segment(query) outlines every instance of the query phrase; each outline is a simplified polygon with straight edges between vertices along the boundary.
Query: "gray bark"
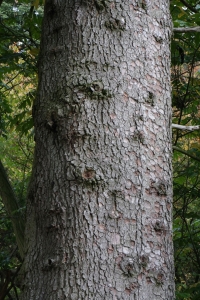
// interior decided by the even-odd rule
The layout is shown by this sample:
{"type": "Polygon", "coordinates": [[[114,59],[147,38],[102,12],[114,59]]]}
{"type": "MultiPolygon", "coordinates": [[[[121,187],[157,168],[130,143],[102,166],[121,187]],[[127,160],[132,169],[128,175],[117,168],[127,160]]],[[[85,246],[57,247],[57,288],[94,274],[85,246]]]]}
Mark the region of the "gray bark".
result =
{"type": "Polygon", "coordinates": [[[24,291],[23,300],[56,300],[60,299],[75,300],[123,299],[140,300],[174,299],[171,211],[172,190],[171,177],[171,149],[170,48],[171,24],[169,12],[169,1],[163,0],[142,1],[76,0],[46,0],[39,68],[39,79],[38,96],[33,107],[36,146],[33,173],[27,202],[26,250],[24,291]]]}

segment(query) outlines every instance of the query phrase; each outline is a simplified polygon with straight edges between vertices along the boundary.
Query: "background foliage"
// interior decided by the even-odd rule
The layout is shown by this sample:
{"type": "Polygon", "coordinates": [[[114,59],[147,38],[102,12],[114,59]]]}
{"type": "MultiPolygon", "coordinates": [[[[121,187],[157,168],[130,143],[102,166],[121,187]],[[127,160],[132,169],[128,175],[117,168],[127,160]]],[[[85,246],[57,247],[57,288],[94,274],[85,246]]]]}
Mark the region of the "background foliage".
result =
{"type": "MultiPolygon", "coordinates": [[[[180,299],[195,300],[200,299],[200,159],[200,131],[198,130],[192,132],[174,129],[173,132],[173,145],[181,151],[174,151],[173,169],[174,167],[174,243],[175,257],[176,299],[180,299]]],[[[174,33],[171,49],[172,51],[172,81],[173,91],[172,95],[173,117],[173,123],[184,125],[200,125],[200,41],[200,32],[187,32],[185,33],[174,33]]],[[[171,11],[174,24],[174,27],[193,27],[200,26],[200,1],[188,1],[171,1],[171,11]]]]}
{"type": "MultiPolygon", "coordinates": [[[[37,60],[39,49],[42,17],[43,15],[43,8],[38,1],[34,1],[31,5],[29,1],[18,1],[8,0],[2,2],[0,9],[0,134],[0,159],[3,163],[6,169],[16,195],[20,209],[24,213],[26,192],[31,169],[34,143],[33,138],[34,134],[31,110],[33,100],[35,96],[37,83],[37,60]]],[[[0,300],[5,299],[19,299],[21,284],[16,279],[21,266],[21,259],[16,244],[11,224],[12,217],[7,214],[2,202],[0,200],[0,300]]]]}
{"type": "MultiPolygon", "coordinates": [[[[43,12],[43,0],[33,0],[30,4],[30,0],[10,0],[4,1],[0,0],[0,159],[3,163],[17,197],[20,210],[24,211],[26,194],[31,168],[34,144],[34,132],[31,111],[32,102],[36,94],[37,78],[37,63],[39,52],[40,37],[43,12]]],[[[200,299],[200,130],[192,131],[173,129],[174,161],[174,237],[176,284],[176,299],[195,300],[200,299]]],[[[187,32],[185,33],[174,33],[171,49],[172,53],[172,80],[173,90],[172,95],[173,117],[173,123],[184,125],[200,125],[200,32],[187,32]]],[[[0,198],[0,300],[7,299],[19,299],[21,285],[17,275],[20,271],[21,260],[11,225],[12,217],[6,213],[3,203],[0,198]]],[[[174,27],[193,27],[200,26],[200,1],[190,0],[171,0],[170,4],[174,27]]]]}

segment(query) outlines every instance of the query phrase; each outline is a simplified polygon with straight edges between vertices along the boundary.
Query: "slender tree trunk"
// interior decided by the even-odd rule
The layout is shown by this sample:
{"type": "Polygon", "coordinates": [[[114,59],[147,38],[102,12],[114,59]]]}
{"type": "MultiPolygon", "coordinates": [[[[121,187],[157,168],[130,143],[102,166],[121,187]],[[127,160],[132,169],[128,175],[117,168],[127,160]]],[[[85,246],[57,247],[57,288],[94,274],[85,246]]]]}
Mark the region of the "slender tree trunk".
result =
{"type": "Polygon", "coordinates": [[[8,215],[10,217],[14,232],[19,251],[22,260],[24,257],[24,216],[22,212],[20,211],[16,195],[10,183],[5,169],[0,159],[0,196],[5,208],[8,215]]]}
{"type": "Polygon", "coordinates": [[[23,299],[28,300],[101,300],[121,299],[142,300],[169,300],[174,299],[171,211],[172,190],[171,179],[171,148],[170,51],[169,46],[171,31],[171,21],[169,13],[169,0],[149,0],[145,1],[133,0],[46,0],[39,68],[39,80],[38,95],[33,108],[35,127],[36,148],[32,179],[29,191],[27,209],[25,276],[23,299]]]}

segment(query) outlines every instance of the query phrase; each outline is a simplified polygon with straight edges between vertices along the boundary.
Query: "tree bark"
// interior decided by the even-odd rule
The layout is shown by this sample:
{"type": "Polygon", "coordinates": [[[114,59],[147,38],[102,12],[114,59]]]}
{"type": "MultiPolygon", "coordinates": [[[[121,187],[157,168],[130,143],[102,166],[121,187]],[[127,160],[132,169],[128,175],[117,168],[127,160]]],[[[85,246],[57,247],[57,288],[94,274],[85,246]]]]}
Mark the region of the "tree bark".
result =
{"type": "Polygon", "coordinates": [[[39,80],[38,95],[33,108],[36,146],[32,178],[27,199],[26,254],[23,300],[52,300],[65,299],[69,300],[128,299],[141,300],[174,299],[171,211],[172,190],[171,177],[171,119],[170,54],[171,21],[169,13],[169,1],[163,0],[142,1],[132,0],[123,1],[95,0],[46,0],[39,66],[39,80]]]}

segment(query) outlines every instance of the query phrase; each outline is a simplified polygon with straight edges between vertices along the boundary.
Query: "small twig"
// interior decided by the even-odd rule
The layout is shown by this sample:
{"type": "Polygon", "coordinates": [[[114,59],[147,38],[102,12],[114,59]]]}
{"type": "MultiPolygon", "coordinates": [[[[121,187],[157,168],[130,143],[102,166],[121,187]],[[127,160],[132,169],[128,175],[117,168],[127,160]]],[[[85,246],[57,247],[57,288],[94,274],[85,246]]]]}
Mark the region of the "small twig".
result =
{"type": "Polygon", "coordinates": [[[183,130],[194,131],[195,130],[199,130],[200,129],[200,125],[192,126],[187,126],[176,124],[172,124],[172,128],[183,130]]]}
{"type": "Polygon", "coordinates": [[[194,6],[190,5],[187,1],[183,0],[180,0],[180,2],[181,2],[188,8],[193,12],[196,13],[198,13],[198,11],[194,6]]]}
{"type": "Polygon", "coordinates": [[[190,157],[191,158],[195,159],[195,160],[200,162],[200,158],[199,158],[192,154],[187,151],[181,149],[181,148],[174,146],[173,145],[173,150],[177,151],[190,157]]]}
{"type": "Polygon", "coordinates": [[[200,26],[195,26],[197,27],[177,27],[173,28],[173,31],[176,32],[184,33],[187,32],[200,32],[200,26]]]}

